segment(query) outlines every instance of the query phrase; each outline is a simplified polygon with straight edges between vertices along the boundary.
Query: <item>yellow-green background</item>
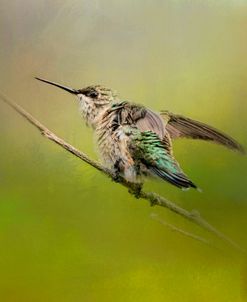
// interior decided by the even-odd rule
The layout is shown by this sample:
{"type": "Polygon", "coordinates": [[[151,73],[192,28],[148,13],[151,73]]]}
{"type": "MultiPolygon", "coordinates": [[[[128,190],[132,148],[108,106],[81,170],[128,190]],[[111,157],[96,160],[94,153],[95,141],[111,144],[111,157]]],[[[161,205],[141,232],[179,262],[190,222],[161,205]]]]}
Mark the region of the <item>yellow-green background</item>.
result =
{"type": "MultiPolygon", "coordinates": [[[[29,124],[4,104],[0,102],[0,302],[58,302],[130,301],[203,302],[234,302],[247,301],[247,264],[246,257],[234,252],[224,244],[214,241],[224,251],[217,251],[171,231],[150,217],[151,213],[184,229],[206,236],[205,232],[161,208],[152,208],[144,201],[135,199],[123,188],[45,139],[29,124]]],[[[247,146],[246,130],[247,94],[247,2],[243,0],[194,1],[130,0],[72,0],[68,1],[50,0],[2,0],[0,11],[0,90],[20,104],[56,133],[91,156],[97,159],[91,130],[84,125],[80,117],[75,99],[63,92],[34,80],[32,76],[40,76],[78,88],[91,84],[103,84],[117,90],[122,98],[146,105],[156,110],[165,109],[207,122],[227,132],[247,146]]],[[[203,189],[203,194],[193,190],[183,192],[166,183],[150,181],[145,185],[146,189],[154,190],[190,210],[196,208],[211,223],[237,241],[242,247],[247,248],[247,159],[222,147],[198,141],[181,140],[174,143],[175,154],[187,174],[203,189]]]]}

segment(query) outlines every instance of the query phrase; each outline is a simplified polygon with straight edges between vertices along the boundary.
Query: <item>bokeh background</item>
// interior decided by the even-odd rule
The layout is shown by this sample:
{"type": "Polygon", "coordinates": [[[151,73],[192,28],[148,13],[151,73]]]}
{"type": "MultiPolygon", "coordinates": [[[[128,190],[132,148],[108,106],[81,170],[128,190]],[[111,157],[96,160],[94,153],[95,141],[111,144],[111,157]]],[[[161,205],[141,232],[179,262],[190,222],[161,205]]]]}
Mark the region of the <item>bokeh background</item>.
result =
{"type": "MultiPolygon", "coordinates": [[[[0,103],[0,302],[38,302],[145,301],[188,302],[201,301],[233,302],[247,301],[247,258],[216,240],[214,242],[222,250],[216,250],[171,231],[150,216],[153,212],[162,219],[184,229],[212,239],[207,233],[162,208],[151,208],[145,201],[133,199],[124,188],[115,184],[92,168],[45,139],[29,124],[5,104],[0,103]]],[[[66,1],[52,0],[1,0],[0,17],[0,90],[25,108],[57,134],[96,159],[92,132],[82,121],[74,98],[59,90],[34,80],[33,76],[39,76],[77,88],[100,83],[117,90],[122,98],[146,105],[156,110],[167,109],[211,124],[229,133],[246,146],[247,84],[247,3],[243,0],[196,1],[126,0],[72,0],[66,1]]],[[[175,154],[187,174],[203,189],[202,193],[192,190],[185,192],[159,181],[148,181],[144,187],[148,190],[154,190],[190,210],[197,209],[210,222],[247,249],[247,159],[222,147],[198,141],[181,140],[174,143],[175,154]]]]}

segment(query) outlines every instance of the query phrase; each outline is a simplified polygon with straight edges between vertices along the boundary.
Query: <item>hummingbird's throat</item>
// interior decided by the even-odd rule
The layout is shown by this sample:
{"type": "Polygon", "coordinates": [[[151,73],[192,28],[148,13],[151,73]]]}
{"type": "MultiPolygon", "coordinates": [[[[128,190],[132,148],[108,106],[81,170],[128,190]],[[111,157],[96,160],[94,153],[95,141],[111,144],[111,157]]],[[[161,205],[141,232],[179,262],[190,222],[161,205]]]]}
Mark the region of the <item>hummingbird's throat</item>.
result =
{"type": "Polygon", "coordinates": [[[87,124],[92,127],[95,128],[97,123],[98,117],[107,109],[109,104],[108,103],[104,103],[99,105],[99,103],[93,99],[82,94],[80,94],[78,95],[79,101],[80,111],[87,124]]]}

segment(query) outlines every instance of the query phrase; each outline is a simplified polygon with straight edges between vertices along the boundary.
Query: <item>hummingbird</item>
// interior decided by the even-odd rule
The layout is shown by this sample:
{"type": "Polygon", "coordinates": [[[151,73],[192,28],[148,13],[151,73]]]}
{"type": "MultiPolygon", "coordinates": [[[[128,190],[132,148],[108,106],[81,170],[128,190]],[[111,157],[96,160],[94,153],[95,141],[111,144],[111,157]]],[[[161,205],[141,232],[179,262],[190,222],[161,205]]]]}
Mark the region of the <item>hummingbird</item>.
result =
{"type": "Polygon", "coordinates": [[[213,142],[224,146],[232,150],[244,153],[244,149],[238,142],[228,135],[204,123],[167,111],[162,111],[158,113],[141,105],[119,99],[117,94],[112,90],[100,85],[89,86],[81,89],[74,89],[37,77],[36,79],[45,83],[55,86],[64,90],[77,97],[79,104],[80,111],[87,125],[93,128],[96,134],[96,138],[99,151],[101,158],[106,166],[114,171],[117,175],[121,175],[125,180],[134,184],[141,184],[144,177],[157,177],[168,182],[181,189],[197,188],[196,184],[190,180],[180,167],[174,156],[172,146],[172,140],[179,138],[184,138],[199,139],[213,142]]]}

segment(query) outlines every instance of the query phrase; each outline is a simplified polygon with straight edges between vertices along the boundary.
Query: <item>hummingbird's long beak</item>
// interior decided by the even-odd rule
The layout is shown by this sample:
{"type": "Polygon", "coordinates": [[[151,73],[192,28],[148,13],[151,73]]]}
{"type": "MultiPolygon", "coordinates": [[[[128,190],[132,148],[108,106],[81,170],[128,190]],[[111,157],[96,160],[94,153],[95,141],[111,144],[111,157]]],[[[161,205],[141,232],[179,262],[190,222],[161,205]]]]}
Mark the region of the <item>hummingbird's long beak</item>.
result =
{"type": "Polygon", "coordinates": [[[49,81],[41,78],[36,77],[34,78],[38,80],[49,84],[60,88],[70,93],[74,94],[78,94],[79,92],[78,90],[67,87],[54,82],[49,81]]]}

